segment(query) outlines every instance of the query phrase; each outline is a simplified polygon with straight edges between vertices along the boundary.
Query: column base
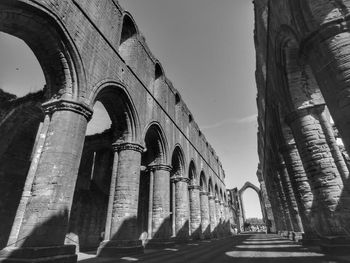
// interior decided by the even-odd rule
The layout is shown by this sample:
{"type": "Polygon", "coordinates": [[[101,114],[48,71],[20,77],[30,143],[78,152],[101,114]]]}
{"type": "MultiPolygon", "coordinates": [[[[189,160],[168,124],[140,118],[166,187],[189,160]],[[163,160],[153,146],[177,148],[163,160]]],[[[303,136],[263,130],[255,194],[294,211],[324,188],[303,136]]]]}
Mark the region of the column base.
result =
{"type": "MultiPolygon", "coordinates": [[[[150,239],[146,241],[146,248],[160,248],[171,247],[175,245],[176,241],[175,239],[150,239]]],[[[185,241],[188,242],[188,241],[189,240],[185,241]]]]}
{"type": "Polygon", "coordinates": [[[21,248],[15,247],[9,247],[4,249],[0,251],[0,263],[19,263],[23,262],[30,263],[77,263],[77,256],[75,253],[75,245],[62,245],[64,246],[44,247],[25,247],[21,248]]]}
{"type": "Polygon", "coordinates": [[[350,255],[350,237],[346,236],[336,236],[332,237],[322,237],[320,244],[321,249],[324,253],[331,254],[335,254],[350,255]]]}
{"type": "Polygon", "coordinates": [[[111,240],[105,240],[100,243],[100,244],[97,251],[97,257],[113,257],[124,256],[134,254],[141,254],[144,252],[144,248],[142,245],[142,241],[140,240],[117,240],[119,241],[111,240]]]}

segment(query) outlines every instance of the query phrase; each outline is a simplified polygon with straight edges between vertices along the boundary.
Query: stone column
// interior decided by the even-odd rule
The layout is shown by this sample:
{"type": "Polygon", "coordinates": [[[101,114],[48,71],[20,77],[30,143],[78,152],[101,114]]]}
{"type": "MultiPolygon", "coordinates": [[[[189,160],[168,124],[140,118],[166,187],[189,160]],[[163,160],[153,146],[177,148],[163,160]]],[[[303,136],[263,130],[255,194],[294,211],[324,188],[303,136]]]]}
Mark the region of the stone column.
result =
{"type": "Polygon", "coordinates": [[[2,249],[0,258],[10,258],[14,262],[27,262],[28,252],[34,260],[60,255],[59,257],[53,258],[45,262],[76,262],[75,245],[64,245],[65,236],[67,232],[70,211],[85,137],[87,122],[91,118],[92,111],[85,105],[70,100],[60,100],[43,104],[46,115],[45,120],[49,120],[46,134],[45,143],[37,145],[37,150],[41,151],[40,158],[33,158],[36,163],[33,176],[28,176],[26,184],[31,184],[31,189],[22,197],[20,209],[17,213],[7,248],[2,249]]]}
{"type": "Polygon", "coordinates": [[[275,181],[274,176],[274,172],[270,169],[268,179],[270,179],[266,181],[267,192],[271,203],[271,206],[276,226],[276,232],[286,231],[287,229],[287,225],[285,215],[283,211],[284,210],[282,205],[275,181]]]}
{"type": "MultiPolygon", "coordinates": [[[[323,24],[322,29],[308,33],[308,38],[303,40],[302,51],[311,67],[323,96],[342,138],[348,153],[350,153],[350,122],[348,121],[350,118],[350,90],[348,77],[350,70],[350,66],[348,62],[350,58],[350,53],[349,49],[350,41],[350,33],[347,27],[343,25],[344,19],[338,19],[323,24]]],[[[350,219],[344,219],[349,223],[350,219]]],[[[346,231],[349,231],[348,226],[346,231]]]]}
{"type": "Polygon", "coordinates": [[[311,191],[310,185],[307,177],[295,143],[291,143],[293,144],[288,144],[280,148],[281,153],[282,153],[289,176],[291,185],[294,191],[295,197],[297,203],[300,216],[303,226],[304,232],[303,239],[303,243],[312,243],[316,242],[317,236],[312,226],[311,210],[313,202],[313,194],[311,191]]]}
{"type": "Polygon", "coordinates": [[[189,219],[190,221],[189,208],[188,187],[189,179],[184,177],[178,176],[173,176],[171,179],[174,185],[175,191],[175,211],[174,209],[175,217],[175,235],[177,240],[182,241],[187,241],[189,237],[189,219]]]}
{"type": "Polygon", "coordinates": [[[323,124],[320,123],[325,120],[320,116],[324,110],[324,104],[312,107],[306,108],[293,112],[287,116],[287,122],[290,126],[293,132],[294,136],[306,174],[309,180],[310,186],[314,196],[313,202],[311,210],[313,224],[318,235],[325,237],[332,236],[344,235],[344,228],[350,230],[350,210],[339,202],[341,197],[344,204],[349,201],[349,192],[343,191],[343,183],[327,142],[325,134],[322,128],[323,124]]]}
{"type": "Polygon", "coordinates": [[[294,194],[286,167],[284,163],[279,164],[280,178],[284,194],[285,193],[287,205],[288,207],[289,213],[291,220],[293,231],[298,233],[303,232],[303,228],[297,205],[294,194]]]}
{"type": "Polygon", "coordinates": [[[221,233],[222,231],[221,235],[224,236],[225,236],[225,231],[226,233],[225,228],[226,227],[225,224],[226,224],[224,210],[224,203],[222,200],[220,203],[220,213],[221,229],[221,233]]]}
{"type": "Polygon", "coordinates": [[[335,138],[334,131],[332,126],[328,120],[326,114],[325,109],[323,109],[320,115],[320,123],[325,134],[325,138],[330,148],[333,158],[344,183],[345,181],[346,183],[349,178],[349,171],[347,167],[344,159],[335,138]]]}
{"type": "Polygon", "coordinates": [[[107,215],[106,225],[105,240],[100,245],[97,254],[99,256],[112,256],[121,255],[138,251],[142,251],[142,242],[138,236],[137,214],[138,210],[139,187],[140,181],[141,154],[144,148],[138,144],[132,143],[115,143],[113,146],[115,153],[114,160],[113,173],[111,179],[111,189],[107,215]]]}
{"type": "Polygon", "coordinates": [[[217,235],[218,237],[222,237],[222,225],[221,218],[220,205],[220,201],[217,197],[215,200],[215,211],[216,221],[217,235]]]}
{"type": "Polygon", "coordinates": [[[217,222],[216,215],[215,200],[215,196],[209,194],[208,198],[209,202],[209,206],[210,224],[210,229],[212,239],[217,237],[217,222]]]}
{"type": "Polygon", "coordinates": [[[201,232],[200,228],[201,224],[201,220],[200,201],[200,186],[196,185],[189,185],[188,190],[189,188],[190,202],[190,224],[191,238],[194,239],[200,239],[201,237],[201,232]]]}
{"type": "Polygon", "coordinates": [[[171,236],[170,208],[170,176],[171,166],[167,165],[160,164],[158,165],[153,165],[148,168],[153,171],[154,180],[153,185],[153,191],[152,214],[152,239],[149,244],[151,243],[159,245],[166,244],[169,240],[171,236]]]}
{"type": "Polygon", "coordinates": [[[278,193],[280,202],[281,202],[282,212],[284,215],[286,225],[286,229],[284,229],[288,231],[288,235],[287,233],[284,234],[289,236],[289,232],[294,231],[290,212],[287,200],[286,194],[284,191],[283,187],[280,173],[277,171],[275,175],[275,181],[277,193],[278,193]]]}
{"type": "Polygon", "coordinates": [[[200,193],[201,219],[201,229],[203,238],[208,239],[210,238],[210,225],[209,206],[209,201],[208,197],[209,193],[205,191],[201,191],[200,193]]]}

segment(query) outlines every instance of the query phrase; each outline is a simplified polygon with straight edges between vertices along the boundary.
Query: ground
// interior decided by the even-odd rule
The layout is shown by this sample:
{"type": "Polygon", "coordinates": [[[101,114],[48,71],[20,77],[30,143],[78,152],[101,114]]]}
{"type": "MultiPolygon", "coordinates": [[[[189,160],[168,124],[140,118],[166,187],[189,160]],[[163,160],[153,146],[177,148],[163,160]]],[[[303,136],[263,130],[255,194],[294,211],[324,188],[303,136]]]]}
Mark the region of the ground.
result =
{"type": "Polygon", "coordinates": [[[199,263],[200,262],[211,262],[260,263],[282,263],[286,262],[301,263],[335,263],[350,262],[350,257],[342,256],[327,256],[321,253],[317,248],[309,247],[305,247],[274,234],[254,233],[246,233],[236,236],[219,240],[211,240],[195,242],[157,250],[146,250],[144,255],[136,255],[115,259],[100,258],[96,259],[93,255],[88,253],[84,254],[80,253],[78,262],[85,263],[97,263],[102,262],[106,263],[131,262],[137,261],[142,262],[164,262],[168,263],[183,262],[199,263]]]}

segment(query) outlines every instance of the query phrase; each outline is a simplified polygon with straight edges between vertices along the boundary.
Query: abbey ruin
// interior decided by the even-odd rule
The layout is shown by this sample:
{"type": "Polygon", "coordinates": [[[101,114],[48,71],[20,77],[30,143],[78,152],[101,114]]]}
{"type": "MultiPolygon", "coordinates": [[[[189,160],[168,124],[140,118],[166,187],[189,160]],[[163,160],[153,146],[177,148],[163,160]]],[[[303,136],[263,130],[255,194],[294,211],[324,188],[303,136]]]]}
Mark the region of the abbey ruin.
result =
{"type": "Polygon", "coordinates": [[[203,262],[194,246],[212,242],[218,247],[223,247],[225,260],[242,257],[248,246],[258,246],[261,241],[271,244],[267,254],[280,242],[283,246],[291,240],[300,247],[311,245],[315,247],[325,255],[349,253],[350,243],[350,120],[350,0],[254,0],[255,24],[256,71],[258,119],[258,155],[257,186],[248,181],[240,188],[226,189],[224,169],[217,154],[204,135],[178,91],[167,77],[161,63],[152,53],[131,14],[115,0],[0,0],[0,31],[23,40],[37,57],[45,77],[46,85],[39,91],[18,97],[9,91],[0,90],[0,262],[47,262],[64,263],[77,262],[77,255],[83,251],[94,251],[94,257],[115,258],[143,253],[145,249],[168,248],[180,244],[195,252],[198,262],[203,262]],[[242,196],[249,187],[257,194],[266,229],[257,238],[245,236],[246,211],[242,196]],[[87,126],[92,117],[96,103],[102,103],[112,124],[109,128],[94,134],[87,134],[87,126]],[[238,249],[231,251],[235,239],[238,249]]]}
{"type": "Polygon", "coordinates": [[[255,0],[255,36],[257,67],[256,74],[258,93],[257,101],[259,116],[258,148],[260,163],[259,175],[268,195],[269,205],[272,210],[268,219],[274,229],[284,236],[301,236],[303,244],[316,244],[326,252],[347,252],[350,246],[350,183],[349,179],[350,123],[350,89],[349,84],[350,34],[349,27],[350,1],[346,0],[337,1],[319,0],[255,0]]]}
{"type": "Polygon", "coordinates": [[[153,56],[132,17],[115,0],[97,1],[38,1],[0,1],[0,31],[13,35],[25,41],[37,57],[45,75],[46,86],[42,91],[19,98],[9,93],[1,92],[0,119],[0,196],[0,262],[63,262],[77,262],[76,251],[95,248],[99,256],[114,256],[140,251],[145,247],[157,247],[190,240],[225,237],[230,234],[230,212],[224,180],[225,176],[220,160],[200,129],[180,95],[165,75],[161,63],[153,56]],[[101,102],[107,111],[112,123],[111,128],[102,133],[86,136],[86,127],[93,114],[93,106],[97,101],[101,102]]]}

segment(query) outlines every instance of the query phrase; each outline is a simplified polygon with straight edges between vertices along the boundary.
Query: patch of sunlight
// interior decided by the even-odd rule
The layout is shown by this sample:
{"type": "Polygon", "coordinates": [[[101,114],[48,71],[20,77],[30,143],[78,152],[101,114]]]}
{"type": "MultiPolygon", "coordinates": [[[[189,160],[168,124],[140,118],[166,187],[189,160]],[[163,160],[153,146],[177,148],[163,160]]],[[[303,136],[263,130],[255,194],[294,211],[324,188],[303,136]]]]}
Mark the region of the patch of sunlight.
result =
{"type": "Polygon", "coordinates": [[[233,258],[281,258],[302,257],[320,257],[325,256],[322,254],[310,252],[293,252],[273,251],[228,251],[230,252],[225,252],[226,255],[233,258]]]}
{"type": "Polygon", "coordinates": [[[178,251],[178,249],[172,248],[164,248],[164,250],[171,251],[178,251]]]}
{"type": "Polygon", "coordinates": [[[120,259],[124,260],[129,261],[139,261],[139,259],[130,257],[123,257],[120,259]]]}
{"type": "Polygon", "coordinates": [[[244,244],[272,244],[276,243],[277,244],[282,243],[280,244],[285,243],[291,243],[291,241],[287,240],[262,240],[264,241],[256,240],[250,240],[248,241],[243,241],[244,244]]]}
{"type": "Polygon", "coordinates": [[[198,246],[200,244],[196,243],[189,243],[186,245],[191,246],[198,246]]]}
{"type": "Polygon", "coordinates": [[[282,244],[281,245],[277,244],[273,244],[267,245],[261,244],[252,245],[249,244],[245,245],[239,245],[235,247],[240,248],[299,248],[302,246],[298,245],[282,244]]]}

